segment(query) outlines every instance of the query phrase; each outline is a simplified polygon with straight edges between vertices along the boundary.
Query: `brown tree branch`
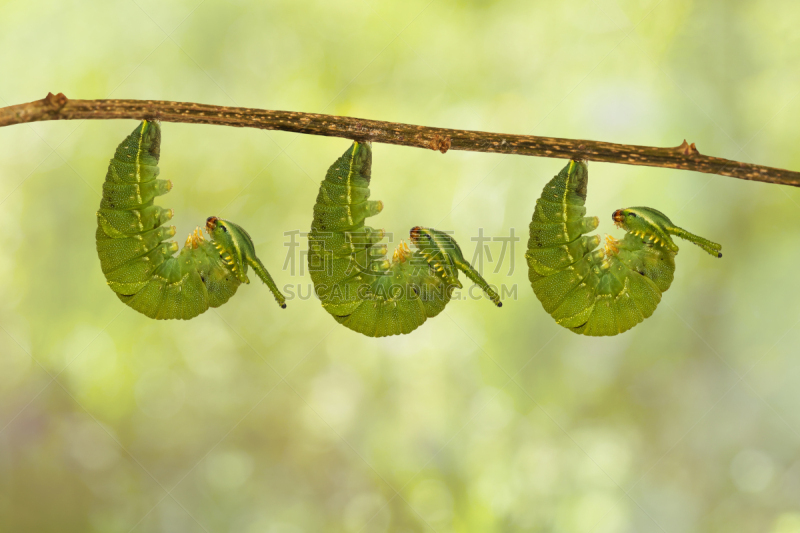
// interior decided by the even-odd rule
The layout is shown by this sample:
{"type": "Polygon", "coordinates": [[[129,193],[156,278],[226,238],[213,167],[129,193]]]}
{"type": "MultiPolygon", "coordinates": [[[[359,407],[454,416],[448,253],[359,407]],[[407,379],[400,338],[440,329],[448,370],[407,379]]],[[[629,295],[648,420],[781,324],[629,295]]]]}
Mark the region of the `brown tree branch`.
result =
{"type": "Polygon", "coordinates": [[[230,107],[191,103],[138,100],[69,100],[62,94],[54,95],[50,93],[45,99],[0,109],[0,127],[36,121],[90,119],[158,119],[162,121],[233,126],[286,131],[439,150],[444,154],[448,149],[569,159],[578,157],[596,161],[680,169],[777,184],[800,186],[800,172],[744,163],[700,154],[693,143],[684,142],[679,147],[663,148],[619,144],[596,141],[554,138],[438,128],[319,114],[230,107]]]}

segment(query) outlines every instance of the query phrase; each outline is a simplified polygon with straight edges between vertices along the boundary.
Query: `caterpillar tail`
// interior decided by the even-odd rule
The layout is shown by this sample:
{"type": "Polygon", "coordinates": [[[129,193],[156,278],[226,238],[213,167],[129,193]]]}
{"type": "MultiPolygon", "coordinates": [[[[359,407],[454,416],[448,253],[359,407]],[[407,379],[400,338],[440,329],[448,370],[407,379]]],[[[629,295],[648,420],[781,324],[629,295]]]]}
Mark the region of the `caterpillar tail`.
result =
{"type": "Polygon", "coordinates": [[[497,307],[501,307],[503,305],[497,292],[493,290],[485,279],[481,276],[479,272],[475,269],[466,261],[456,261],[455,266],[460,270],[471,280],[483,290],[490,299],[497,307]]]}
{"type": "Polygon", "coordinates": [[[273,294],[277,302],[283,310],[287,307],[285,298],[278,288],[272,277],[261,262],[257,257],[248,257],[247,259],[248,263],[253,269],[256,274],[260,278],[273,294]]]}
{"type": "Polygon", "coordinates": [[[720,258],[722,257],[721,249],[721,245],[687,231],[679,227],[671,227],[666,230],[671,234],[680,237],[698,246],[711,255],[720,258]]]}

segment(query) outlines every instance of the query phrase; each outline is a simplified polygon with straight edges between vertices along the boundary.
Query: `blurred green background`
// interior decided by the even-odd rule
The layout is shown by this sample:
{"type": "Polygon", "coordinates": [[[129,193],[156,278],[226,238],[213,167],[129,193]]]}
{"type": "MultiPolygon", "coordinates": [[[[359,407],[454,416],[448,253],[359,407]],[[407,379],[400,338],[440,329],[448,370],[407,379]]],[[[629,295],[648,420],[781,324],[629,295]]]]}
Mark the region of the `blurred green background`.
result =
{"type": "MultiPolygon", "coordinates": [[[[620,235],[609,218],[615,208],[642,204],[659,208],[681,226],[723,244],[724,259],[713,260],[697,248],[683,243],[674,283],[651,319],[615,338],[583,338],[561,328],[543,311],[528,284],[523,253],[535,199],[565,161],[375,145],[372,192],[386,207],[373,224],[395,234],[394,245],[414,224],[453,230],[469,259],[479,244],[470,238],[519,236],[512,259],[499,240],[486,243],[483,273],[494,284],[518,288],[500,311],[484,300],[457,301],[409,336],[370,340],[337,325],[310,294],[303,236],[292,249],[290,231],[308,231],[318,186],[329,164],[348,147],[348,140],[200,125],[164,124],[161,170],[175,187],[160,203],[175,209],[179,242],[209,215],[229,217],[248,229],[277,283],[303,295],[282,312],[260,282],[244,288],[226,305],[188,322],[153,322],[121,304],[105,283],[94,248],[95,213],[109,158],[136,121],[43,122],[0,130],[0,531],[304,533],[308,532],[800,532],[800,278],[800,190],[682,171],[592,163],[588,210],[602,219],[599,231],[620,235]]],[[[694,141],[702,153],[800,170],[797,118],[800,114],[800,5],[794,0],[566,0],[558,2],[515,0],[120,1],[0,0],[0,106],[40,99],[52,90],[74,98],[161,99],[347,115],[428,125],[666,146],[694,141]]]]}

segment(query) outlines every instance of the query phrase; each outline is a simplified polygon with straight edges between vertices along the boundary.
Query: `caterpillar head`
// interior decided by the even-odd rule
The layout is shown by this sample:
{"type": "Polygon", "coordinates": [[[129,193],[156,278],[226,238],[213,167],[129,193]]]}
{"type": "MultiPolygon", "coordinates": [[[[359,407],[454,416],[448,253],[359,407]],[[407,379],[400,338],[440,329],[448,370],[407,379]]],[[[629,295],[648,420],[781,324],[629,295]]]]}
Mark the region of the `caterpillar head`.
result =
{"type": "Polygon", "coordinates": [[[453,238],[446,233],[434,229],[417,226],[410,230],[410,239],[415,245],[426,260],[430,264],[444,277],[454,284],[460,285],[457,280],[457,275],[454,265],[459,261],[464,261],[460,248],[453,238]]]}
{"type": "Polygon", "coordinates": [[[206,230],[211,238],[212,243],[219,252],[222,259],[244,284],[249,282],[246,276],[247,260],[248,255],[254,256],[254,247],[250,237],[245,230],[236,224],[211,215],[206,222],[206,230]]]}
{"type": "Polygon", "coordinates": [[[674,226],[670,220],[662,213],[654,209],[642,207],[618,209],[611,215],[616,226],[640,238],[647,243],[657,245],[677,253],[678,248],[669,235],[670,231],[674,226]]]}
{"type": "Polygon", "coordinates": [[[616,225],[640,237],[647,242],[659,244],[676,253],[678,248],[669,236],[674,235],[692,242],[711,255],[720,258],[722,257],[721,245],[692,233],[673,224],[669,218],[661,212],[651,208],[643,207],[636,207],[614,211],[612,217],[616,225]]]}
{"type": "Polygon", "coordinates": [[[410,229],[410,239],[421,252],[427,256],[441,257],[448,256],[454,259],[464,259],[459,246],[449,234],[432,228],[426,228],[418,226],[410,229]]]}

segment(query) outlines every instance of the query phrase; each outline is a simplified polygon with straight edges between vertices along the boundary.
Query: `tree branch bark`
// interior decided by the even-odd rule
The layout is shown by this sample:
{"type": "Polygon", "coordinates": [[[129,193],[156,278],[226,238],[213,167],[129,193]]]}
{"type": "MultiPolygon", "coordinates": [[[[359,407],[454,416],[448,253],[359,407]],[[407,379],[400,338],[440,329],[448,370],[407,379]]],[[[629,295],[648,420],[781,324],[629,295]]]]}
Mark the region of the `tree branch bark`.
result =
{"type": "Polygon", "coordinates": [[[157,119],[161,121],[232,126],[285,131],[438,150],[445,153],[448,149],[569,159],[580,158],[595,161],[689,170],[749,180],[800,187],[800,172],[744,163],[700,154],[693,143],[667,148],[628,145],[596,141],[506,134],[430,127],[329,115],[220,106],[192,103],[139,100],[70,100],[62,94],[54,95],[50,93],[45,99],[0,109],[0,127],[31,122],[57,120],[157,119]]]}

